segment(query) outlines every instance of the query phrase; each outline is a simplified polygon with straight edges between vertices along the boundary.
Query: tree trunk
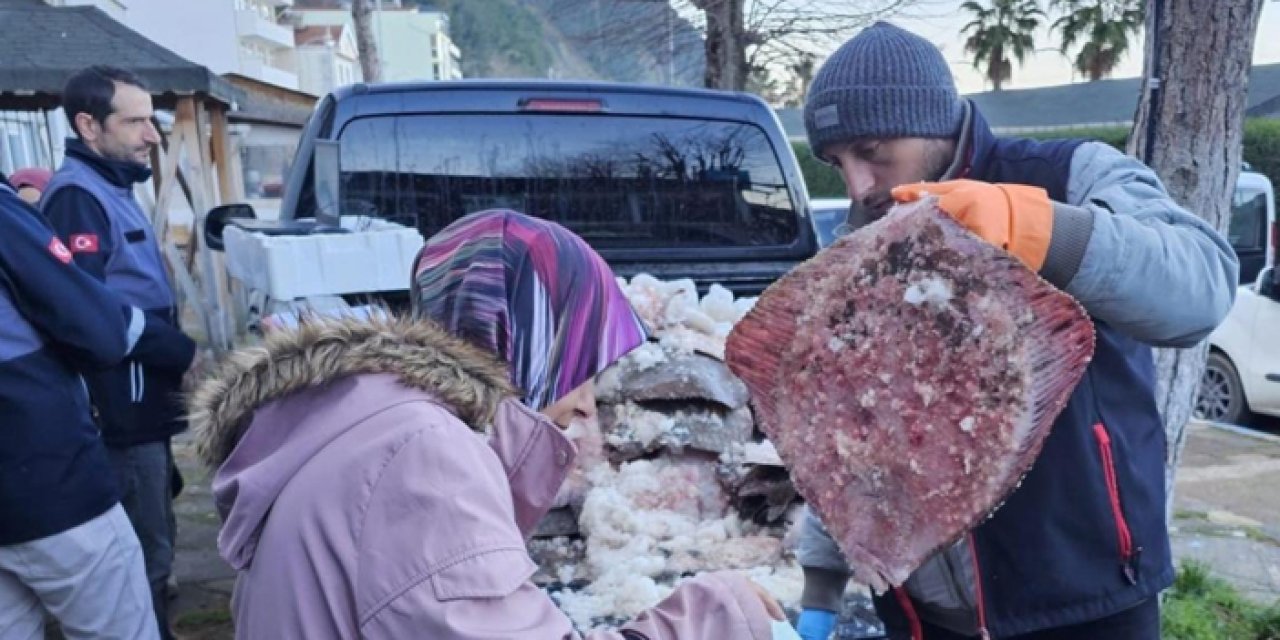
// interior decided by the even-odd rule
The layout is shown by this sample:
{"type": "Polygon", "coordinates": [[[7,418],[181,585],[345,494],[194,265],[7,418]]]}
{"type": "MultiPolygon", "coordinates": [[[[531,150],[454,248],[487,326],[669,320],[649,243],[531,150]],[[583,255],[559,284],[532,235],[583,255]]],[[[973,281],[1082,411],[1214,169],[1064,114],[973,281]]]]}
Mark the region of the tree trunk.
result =
{"type": "MultiPolygon", "coordinates": [[[[1242,142],[1247,80],[1263,0],[1150,0],[1147,10],[1145,75],[1147,83],[1138,107],[1128,152],[1142,159],[1155,170],[1176,201],[1223,232],[1229,224],[1230,202],[1242,160],[1242,142]]],[[[1185,442],[1185,431],[1205,364],[1207,342],[1186,350],[1160,349],[1156,350],[1157,382],[1156,400],[1164,421],[1167,435],[1166,465],[1167,517],[1172,515],[1174,477],[1185,442]]]]}
{"type": "Polygon", "coordinates": [[[372,8],[368,0],[353,0],[351,6],[352,16],[354,25],[358,51],[364,82],[372,83],[381,81],[381,66],[373,33],[372,20],[372,8]]]}
{"type": "Polygon", "coordinates": [[[1005,66],[1008,64],[1003,55],[1003,47],[997,44],[990,53],[987,70],[987,75],[993,86],[993,91],[998,92],[1002,90],[1005,79],[1005,66]]]}
{"type": "Polygon", "coordinates": [[[707,25],[705,47],[706,66],[703,84],[708,88],[742,91],[746,86],[748,73],[745,48],[746,42],[744,11],[744,0],[694,0],[694,5],[704,11],[707,25]]]}

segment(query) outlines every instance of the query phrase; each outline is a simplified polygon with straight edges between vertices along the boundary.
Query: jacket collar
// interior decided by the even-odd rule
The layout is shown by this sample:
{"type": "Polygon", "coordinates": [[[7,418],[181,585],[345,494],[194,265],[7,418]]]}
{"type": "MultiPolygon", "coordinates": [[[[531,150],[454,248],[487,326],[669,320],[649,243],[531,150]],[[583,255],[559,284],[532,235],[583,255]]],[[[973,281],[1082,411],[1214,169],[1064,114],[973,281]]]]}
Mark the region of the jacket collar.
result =
{"type": "Polygon", "coordinates": [[[81,140],[77,138],[68,138],[66,144],[66,155],[79,161],[92,169],[105,180],[112,185],[118,188],[130,189],[136,183],[144,182],[152,176],[151,169],[144,165],[134,162],[109,159],[97,153],[81,140]]]}
{"type": "Polygon", "coordinates": [[[975,104],[970,100],[966,100],[964,122],[958,144],[956,158],[948,172],[946,179],[969,178],[981,180],[987,173],[997,140],[987,121],[975,104]]]}

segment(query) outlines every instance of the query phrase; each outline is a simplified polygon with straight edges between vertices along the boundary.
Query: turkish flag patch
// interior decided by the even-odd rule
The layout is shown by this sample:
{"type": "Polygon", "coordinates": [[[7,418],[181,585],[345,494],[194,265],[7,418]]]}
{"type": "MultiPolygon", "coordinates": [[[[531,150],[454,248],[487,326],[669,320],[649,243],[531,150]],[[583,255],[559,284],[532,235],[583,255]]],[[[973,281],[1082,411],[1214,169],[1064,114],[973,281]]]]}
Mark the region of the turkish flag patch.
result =
{"type": "Polygon", "coordinates": [[[60,239],[55,236],[49,242],[48,249],[54,257],[65,264],[70,264],[73,259],[72,252],[64,245],[60,239]]]}
{"type": "Polygon", "coordinates": [[[69,241],[71,251],[73,254],[86,253],[98,253],[100,244],[98,234],[75,234],[70,236],[69,241]]]}

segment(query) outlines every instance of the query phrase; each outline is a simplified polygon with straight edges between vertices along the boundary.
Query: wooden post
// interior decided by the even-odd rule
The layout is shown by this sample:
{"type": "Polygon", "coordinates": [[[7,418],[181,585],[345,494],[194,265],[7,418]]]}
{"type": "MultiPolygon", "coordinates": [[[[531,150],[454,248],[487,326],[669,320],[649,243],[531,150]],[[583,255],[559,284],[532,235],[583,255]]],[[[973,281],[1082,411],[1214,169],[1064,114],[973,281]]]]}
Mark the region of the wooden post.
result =
{"type": "MultiPolygon", "coordinates": [[[[220,204],[213,171],[215,167],[210,142],[209,110],[207,106],[193,100],[193,104],[195,109],[194,130],[199,165],[197,174],[203,191],[206,197],[205,208],[209,209],[220,204]]],[[[208,211],[201,211],[202,215],[208,211]]]]}
{"type": "MultiPolygon", "coordinates": [[[[196,106],[193,98],[181,98],[178,103],[175,113],[175,119],[173,127],[174,141],[171,145],[171,154],[178,170],[191,177],[192,171],[182,171],[185,165],[192,163],[199,165],[201,161],[199,151],[200,145],[196,127],[196,106]],[[185,157],[182,151],[186,151],[185,157]]],[[[201,189],[192,184],[192,203],[193,208],[205,205],[201,189]]],[[[196,208],[195,212],[198,216],[202,212],[196,208]]]]}
{"type": "Polygon", "coordinates": [[[234,192],[236,195],[236,201],[241,202],[246,201],[247,197],[243,176],[243,164],[241,156],[241,149],[239,136],[228,136],[227,154],[229,171],[234,181],[234,192]]]}
{"type": "Polygon", "coordinates": [[[191,170],[178,169],[186,178],[192,192],[191,203],[194,215],[194,227],[191,237],[191,247],[197,259],[204,305],[211,329],[209,341],[219,356],[231,347],[225,313],[229,306],[222,303],[222,276],[211,252],[203,245],[201,233],[209,210],[215,201],[211,171],[210,152],[202,125],[203,105],[198,104],[194,97],[183,97],[179,101],[175,116],[174,132],[181,131],[185,142],[184,147],[191,152],[188,162],[191,170]]]}
{"type": "MultiPolygon", "coordinates": [[[[212,310],[206,307],[206,302],[192,275],[191,264],[176,246],[171,229],[169,212],[174,201],[174,192],[181,190],[183,183],[180,165],[184,153],[188,147],[189,134],[186,128],[175,123],[175,128],[153,155],[154,180],[157,192],[153,204],[152,221],[162,253],[167,260],[179,298],[186,304],[190,305],[201,323],[206,340],[212,341],[212,337],[215,333],[212,310]]],[[[182,117],[189,117],[189,109],[179,103],[179,108],[175,114],[182,117]]],[[[191,205],[192,197],[184,191],[182,197],[191,205]]]]}
{"type": "Polygon", "coordinates": [[[223,204],[237,202],[243,199],[243,193],[237,193],[234,169],[235,164],[232,160],[226,109],[222,104],[210,105],[209,113],[211,124],[211,135],[212,159],[216,167],[220,199],[223,204]]]}
{"type": "MultiPolygon", "coordinates": [[[[226,156],[227,123],[222,105],[211,101],[202,105],[196,104],[195,138],[198,142],[200,167],[199,172],[201,187],[207,197],[206,206],[197,211],[198,227],[202,229],[209,209],[218,204],[224,204],[235,197],[228,164],[215,159],[226,156]],[[215,189],[214,169],[218,171],[218,188],[215,189]]],[[[210,302],[219,336],[217,345],[220,349],[229,349],[237,332],[234,326],[234,309],[225,266],[225,254],[213,252],[203,245],[203,234],[193,234],[193,244],[197,249],[202,270],[208,274],[206,295],[210,302]]]]}
{"type": "MultiPolygon", "coordinates": [[[[165,156],[165,135],[160,133],[162,143],[152,148],[150,155],[150,165],[153,170],[152,183],[153,189],[152,198],[157,201],[163,188],[160,172],[165,156]]],[[[159,211],[153,211],[153,220],[155,215],[159,211]]]]}
{"type": "Polygon", "coordinates": [[[158,146],[153,155],[153,177],[156,187],[155,209],[152,216],[153,225],[160,237],[164,239],[170,236],[168,223],[169,213],[172,203],[172,194],[176,180],[177,165],[184,143],[182,133],[176,129],[167,140],[167,147],[162,154],[158,146]]]}

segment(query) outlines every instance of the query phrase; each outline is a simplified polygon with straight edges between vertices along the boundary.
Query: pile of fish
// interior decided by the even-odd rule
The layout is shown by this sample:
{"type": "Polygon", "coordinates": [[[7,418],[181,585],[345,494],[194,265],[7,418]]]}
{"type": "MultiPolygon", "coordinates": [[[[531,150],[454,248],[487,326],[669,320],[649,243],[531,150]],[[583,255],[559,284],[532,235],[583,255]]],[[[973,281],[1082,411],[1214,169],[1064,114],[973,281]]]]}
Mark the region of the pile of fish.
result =
{"type": "Polygon", "coordinates": [[[602,373],[597,380],[598,421],[575,422],[567,432],[579,448],[578,462],[557,497],[556,507],[537,527],[529,548],[540,569],[535,576],[582,629],[623,620],[656,603],[684,577],[721,569],[741,569],[777,589],[781,600],[798,601],[802,577],[785,536],[798,515],[799,498],[778,455],[754,426],[747,388],[723,362],[726,335],[750,308],[752,300],[738,300],[719,285],[700,298],[692,280],[665,282],[642,275],[620,284],[651,331],[651,340],[602,373]]]}
{"type": "Polygon", "coordinates": [[[578,534],[577,520],[591,485],[587,477],[593,467],[606,461],[615,468],[631,461],[680,455],[689,460],[699,459],[716,471],[732,502],[750,520],[761,525],[782,524],[788,508],[799,502],[777,455],[746,458],[738,454],[759,445],[762,435],[755,429],[748,390],[723,361],[725,340],[732,328],[750,309],[754,299],[735,299],[728,290],[715,284],[701,299],[692,280],[665,282],[640,274],[630,282],[619,279],[622,288],[651,331],[651,340],[602,373],[597,382],[598,421],[577,423],[568,431],[579,447],[579,463],[558,496],[556,509],[541,523],[534,536],[540,538],[578,534]]]}

